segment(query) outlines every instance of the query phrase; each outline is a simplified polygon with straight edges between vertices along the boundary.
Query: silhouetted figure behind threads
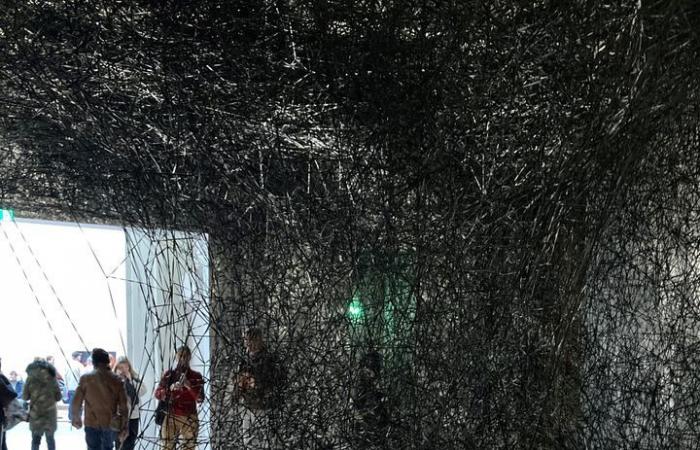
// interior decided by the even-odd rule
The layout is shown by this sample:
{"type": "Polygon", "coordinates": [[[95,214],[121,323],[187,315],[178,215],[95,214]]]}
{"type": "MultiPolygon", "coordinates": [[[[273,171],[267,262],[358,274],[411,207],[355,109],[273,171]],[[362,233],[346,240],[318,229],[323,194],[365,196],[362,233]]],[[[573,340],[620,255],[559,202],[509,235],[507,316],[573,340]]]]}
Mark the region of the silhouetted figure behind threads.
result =
{"type": "Polygon", "coordinates": [[[357,382],[353,395],[353,403],[355,414],[355,437],[361,448],[382,447],[386,439],[386,431],[389,421],[385,396],[379,386],[382,364],[382,356],[377,352],[370,352],[361,357],[357,382]]]}
{"type": "Polygon", "coordinates": [[[243,415],[243,441],[245,449],[261,449],[276,448],[279,444],[277,434],[279,423],[277,416],[284,400],[283,392],[287,379],[287,372],[275,355],[269,352],[265,344],[261,330],[257,328],[250,328],[244,332],[244,343],[247,352],[247,356],[240,366],[235,378],[235,400],[241,402],[244,408],[243,415]]]}

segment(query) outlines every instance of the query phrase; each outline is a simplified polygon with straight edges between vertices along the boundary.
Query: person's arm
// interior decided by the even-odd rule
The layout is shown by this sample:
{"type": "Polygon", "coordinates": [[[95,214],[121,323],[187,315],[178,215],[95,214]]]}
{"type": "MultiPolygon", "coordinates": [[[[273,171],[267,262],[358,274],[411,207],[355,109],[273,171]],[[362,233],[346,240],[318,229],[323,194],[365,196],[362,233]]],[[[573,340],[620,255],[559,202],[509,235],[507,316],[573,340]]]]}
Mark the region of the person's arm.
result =
{"type": "Polygon", "coordinates": [[[203,380],[202,376],[198,373],[194,373],[191,379],[187,379],[183,387],[179,393],[178,392],[180,398],[186,398],[192,401],[203,402],[203,380]]]}
{"type": "MultiPolygon", "coordinates": [[[[12,387],[10,382],[4,376],[0,375],[0,410],[5,410],[4,407],[7,407],[11,401],[17,398],[17,394],[12,387]]],[[[4,412],[0,411],[0,417],[4,417],[4,412]]],[[[0,426],[2,423],[0,421],[0,426]]]]}
{"type": "Polygon", "coordinates": [[[75,428],[79,429],[82,427],[81,410],[85,395],[85,388],[84,377],[81,377],[78,385],[75,392],[75,395],[70,406],[73,419],[72,423],[75,428]]]}
{"type": "Polygon", "coordinates": [[[123,436],[122,441],[125,439],[128,433],[129,410],[125,386],[121,381],[118,390],[117,388],[118,396],[118,402],[117,406],[120,423],[120,437],[123,436]],[[126,435],[123,434],[126,432],[126,435]]]}
{"type": "Polygon", "coordinates": [[[236,374],[231,375],[230,379],[226,386],[225,390],[225,394],[227,398],[226,403],[230,402],[234,403],[239,401],[241,395],[240,382],[240,374],[236,373],[236,374]]]}
{"type": "Polygon", "coordinates": [[[170,386],[167,386],[170,375],[170,370],[167,370],[162,376],[160,381],[155,391],[154,396],[157,399],[162,401],[165,400],[167,392],[170,386]]]}
{"type": "Polygon", "coordinates": [[[22,399],[26,401],[29,401],[30,399],[30,383],[28,382],[23,386],[22,393],[22,399]]]}
{"type": "Polygon", "coordinates": [[[199,374],[198,373],[197,380],[197,387],[198,393],[197,398],[197,402],[202,403],[204,400],[204,382],[203,377],[199,374]]]}
{"type": "Polygon", "coordinates": [[[54,382],[54,398],[56,402],[60,401],[63,397],[63,394],[57,381],[55,384],[54,382]]]}
{"type": "Polygon", "coordinates": [[[137,383],[138,387],[137,394],[138,397],[143,397],[146,393],[147,390],[146,387],[144,380],[138,380],[137,383]]]}

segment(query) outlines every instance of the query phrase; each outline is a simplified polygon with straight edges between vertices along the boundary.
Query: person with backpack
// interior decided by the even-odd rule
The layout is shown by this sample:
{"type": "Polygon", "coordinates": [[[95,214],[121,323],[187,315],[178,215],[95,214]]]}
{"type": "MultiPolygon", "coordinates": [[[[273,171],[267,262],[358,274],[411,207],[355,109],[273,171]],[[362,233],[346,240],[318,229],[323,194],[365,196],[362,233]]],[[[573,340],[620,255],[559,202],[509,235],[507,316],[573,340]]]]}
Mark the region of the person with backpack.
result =
{"type": "Polygon", "coordinates": [[[23,391],[23,399],[29,402],[30,407],[29,414],[29,425],[32,435],[31,450],[38,450],[45,434],[48,450],[55,450],[56,446],[54,437],[57,427],[57,408],[56,403],[61,400],[62,396],[54,366],[43,359],[38,358],[25,369],[28,375],[23,391]]]}
{"type": "Polygon", "coordinates": [[[120,450],[134,450],[139,431],[140,415],[140,399],[146,392],[146,388],[143,382],[133,368],[128,358],[123,356],[116,360],[114,371],[122,380],[126,391],[129,408],[128,436],[121,444],[118,440],[115,443],[116,448],[120,450]]]}
{"type": "Polygon", "coordinates": [[[257,328],[250,328],[244,332],[244,344],[247,352],[247,356],[240,366],[236,376],[235,384],[234,399],[241,402],[244,406],[243,419],[243,440],[246,448],[275,448],[277,441],[277,431],[278,422],[276,417],[283,402],[283,390],[286,383],[286,372],[276,356],[269,352],[265,344],[261,330],[257,328]]]}
{"type": "Polygon", "coordinates": [[[183,450],[195,450],[197,446],[197,439],[199,427],[197,404],[204,401],[204,383],[202,375],[198,372],[191,369],[190,364],[192,356],[191,351],[186,345],[177,350],[175,368],[166,370],[162,376],[155,393],[155,398],[162,402],[165,414],[161,427],[161,438],[163,442],[162,449],[167,450],[175,450],[177,445],[183,450]]]}

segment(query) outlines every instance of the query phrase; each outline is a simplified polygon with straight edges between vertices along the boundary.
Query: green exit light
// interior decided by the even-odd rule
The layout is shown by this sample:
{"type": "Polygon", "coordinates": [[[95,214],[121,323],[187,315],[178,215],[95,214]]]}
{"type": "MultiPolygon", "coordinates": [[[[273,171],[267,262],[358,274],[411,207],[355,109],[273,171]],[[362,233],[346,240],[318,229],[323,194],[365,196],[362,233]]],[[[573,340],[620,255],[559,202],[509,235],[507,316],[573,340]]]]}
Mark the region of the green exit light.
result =
{"type": "Polygon", "coordinates": [[[0,221],[10,221],[14,220],[15,217],[14,210],[10,209],[0,209],[0,221]]]}
{"type": "Polygon", "coordinates": [[[353,322],[358,322],[363,318],[365,310],[364,306],[358,295],[354,296],[347,309],[347,315],[349,319],[353,322]]]}

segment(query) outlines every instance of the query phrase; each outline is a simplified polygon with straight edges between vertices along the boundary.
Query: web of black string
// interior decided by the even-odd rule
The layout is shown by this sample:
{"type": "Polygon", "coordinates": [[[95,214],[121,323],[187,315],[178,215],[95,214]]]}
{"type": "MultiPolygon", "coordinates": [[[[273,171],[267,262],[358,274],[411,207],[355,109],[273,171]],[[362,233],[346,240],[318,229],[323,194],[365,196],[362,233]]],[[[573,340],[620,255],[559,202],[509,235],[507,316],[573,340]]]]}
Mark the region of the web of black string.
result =
{"type": "MultiPolygon", "coordinates": [[[[139,241],[131,242],[131,230],[123,229],[127,244],[126,249],[126,256],[117,267],[108,273],[79,221],[70,224],[78,227],[87,247],[105,279],[113,314],[119,320],[115,296],[109,283],[109,279],[137,285],[141,295],[146,304],[146,311],[144,325],[146,333],[152,332],[156,337],[162,329],[168,329],[184,322],[186,326],[185,337],[171,336],[177,345],[177,339],[192,346],[195,353],[206,366],[210,362],[204,359],[201,348],[205,339],[210,335],[209,311],[205,293],[209,282],[198,277],[198,270],[188,258],[179,256],[176,231],[142,230],[139,241]],[[173,282],[176,266],[188,274],[195,285],[192,297],[200,297],[194,308],[186,308],[194,302],[183,301],[184,310],[178,315],[173,303],[175,294],[179,293],[182,299],[185,286],[173,282]],[[148,282],[114,276],[120,265],[128,263],[139,266],[144,269],[148,282]],[[169,266],[171,271],[165,279],[170,281],[167,286],[162,286],[151,268],[162,266],[161,260],[166,258],[176,256],[169,266]],[[208,325],[202,334],[196,335],[193,331],[194,322],[198,318],[208,325]],[[148,252],[145,256],[137,249],[144,240],[148,241],[148,252]],[[157,303],[156,295],[161,295],[163,303],[157,303]],[[167,315],[162,314],[162,308],[167,308],[167,315]],[[164,242],[159,251],[153,250],[164,242]]],[[[90,351],[79,329],[79,325],[70,314],[65,301],[61,297],[47,272],[17,221],[0,221],[0,228],[28,287],[66,364],[70,367],[72,356],[67,352],[36,288],[35,282],[31,279],[27,265],[22,259],[14,240],[9,234],[6,226],[10,222],[40,273],[43,281],[49,288],[53,297],[71,325],[72,329],[86,351],[90,351]]],[[[137,373],[144,374],[149,368],[154,371],[156,385],[160,380],[160,374],[155,372],[157,367],[155,349],[150,349],[144,344],[145,361],[131,361],[137,373]]],[[[152,427],[153,413],[148,418],[140,432],[139,438],[149,440],[146,430],[152,427]]],[[[206,398],[200,410],[200,416],[211,416],[211,404],[206,398]]],[[[148,401],[140,409],[145,412],[155,412],[154,400],[148,394],[148,401]]],[[[118,332],[123,354],[127,353],[125,340],[121,328],[118,332]]],[[[201,236],[189,236],[184,238],[195,243],[201,236]]],[[[198,442],[206,448],[211,444],[207,442],[198,442]]],[[[210,381],[205,377],[205,385],[210,381]]],[[[156,345],[155,338],[151,344],[156,345]]]]}

